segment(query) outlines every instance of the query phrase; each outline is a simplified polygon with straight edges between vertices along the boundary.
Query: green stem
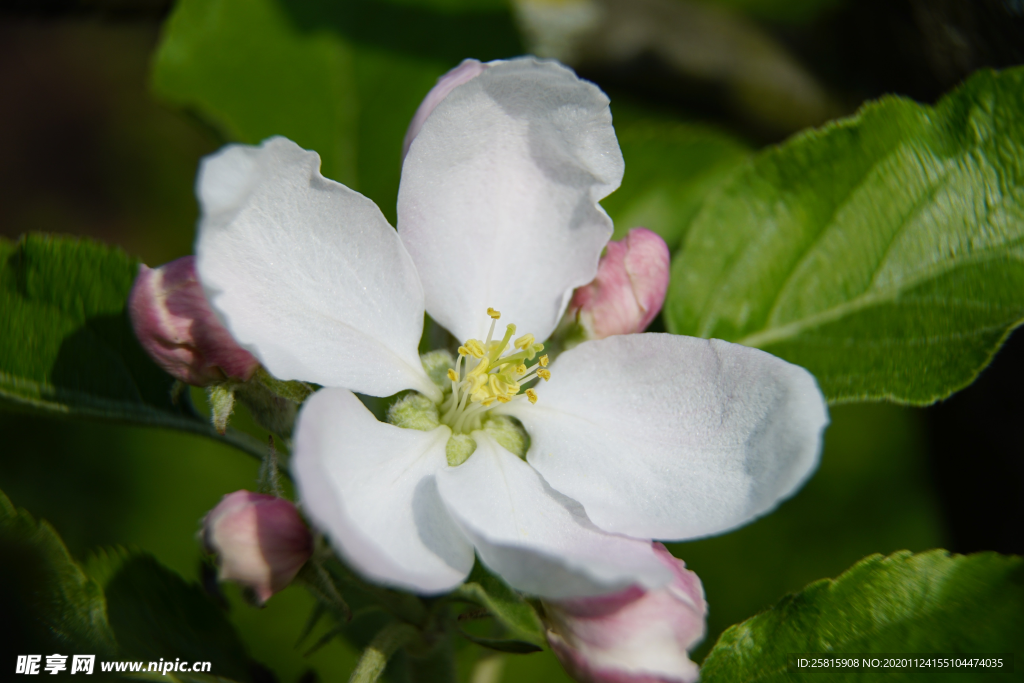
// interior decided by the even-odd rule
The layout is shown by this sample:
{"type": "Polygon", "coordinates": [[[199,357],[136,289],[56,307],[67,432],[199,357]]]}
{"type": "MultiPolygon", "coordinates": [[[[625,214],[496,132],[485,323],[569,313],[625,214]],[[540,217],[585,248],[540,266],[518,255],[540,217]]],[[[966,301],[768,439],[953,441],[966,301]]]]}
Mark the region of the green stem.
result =
{"type": "Polygon", "coordinates": [[[395,621],[383,628],[374,638],[364,651],[357,665],[350,678],[348,683],[375,683],[383,672],[389,659],[398,649],[411,641],[417,634],[417,630],[409,624],[395,621]]]}

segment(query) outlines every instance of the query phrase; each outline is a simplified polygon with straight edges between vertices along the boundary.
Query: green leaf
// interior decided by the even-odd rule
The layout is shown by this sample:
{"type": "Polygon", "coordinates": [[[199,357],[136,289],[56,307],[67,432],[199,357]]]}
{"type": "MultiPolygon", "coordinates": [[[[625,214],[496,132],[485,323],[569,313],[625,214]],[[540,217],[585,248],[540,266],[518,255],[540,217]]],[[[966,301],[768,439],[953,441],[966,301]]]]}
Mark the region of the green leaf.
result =
{"type": "Polygon", "coordinates": [[[451,13],[460,13],[467,12],[474,13],[508,11],[509,0],[391,0],[394,4],[416,8],[424,8],[440,12],[451,13]]]}
{"type": "Polygon", "coordinates": [[[108,621],[103,591],[97,583],[88,577],[71,557],[59,536],[48,523],[35,521],[27,511],[15,509],[10,500],[0,491],[0,581],[0,612],[7,627],[2,649],[4,662],[12,662],[15,655],[40,652],[65,651],[69,649],[105,656],[115,651],[115,640],[108,621]]]}
{"type": "MultiPolygon", "coordinates": [[[[1024,559],[986,552],[962,557],[938,550],[915,555],[905,550],[886,557],[878,555],[866,558],[835,580],[821,580],[779,602],[774,608],[726,630],[704,661],[700,677],[704,683],[757,681],[763,683],[774,681],[920,680],[922,671],[900,670],[844,673],[831,670],[827,675],[790,668],[789,655],[799,653],[1015,653],[1019,663],[1024,641],[1024,559]]],[[[927,680],[978,680],[962,670],[929,670],[927,680]]],[[[1007,680],[1003,675],[984,680],[1007,680]]]]}
{"type": "MultiPolygon", "coordinates": [[[[499,622],[506,628],[511,637],[504,642],[523,641],[538,647],[545,643],[545,630],[534,608],[521,596],[477,561],[465,583],[452,593],[453,598],[467,600],[484,608],[499,622]]],[[[496,639],[485,639],[493,643],[485,646],[495,649],[496,639]]]]}
{"type": "Polygon", "coordinates": [[[347,184],[354,183],[356,172],[355,126],[358,109],[354,82],[352,49],[329,33],[308,34],[297,31],[275,0],[181,0],[164,27],[164,34],[155,56],[151,82],[157,96],[170,103],[197,111],[232,140],[252,144],[279,134],[321,154],[323,175],[347,184]]]}
{"type": "Polygon", "coordinates": [[[469,56],[485,60],[522,53],[509,6],[501,0],[239,0],[181,0],[167,23],[152,69],[154,93],[168,103],[192,110],[232,141],[255,144],[272,135],[283,135],[322,156],[322,172],[373,199],[388,219],[394,224],[403,138],[412,115],[437,78],[469,56]]]}
{"type": "Polygon", "coordinates": [[[972,382],[1024,314],[1024,68],[997,73],[982,71],[932,108],[899,98],[886,98],[866,106],[856,115],[802,135],[758,155],[702,207],[675,262],[664,314],[670,332],[718,338],[758,347],[811,370],[832,402],[885,399],[914,404],[929,404],[972,382]]]}
{"type": "MultiPolygon", "coordinates": [[[[220,439],[207,420],[196,412],[184,392],[177,402],[171,399],[174,380],[150,360],[134,336],[125,306],[139,263],[118,249],[75,238],[28,235],[15,243],[0,239],[0,315],[14,332],[0,336],[0,406],[53,414],[129,422],[137,424],[174,428],[220,439]]],[[[230,434],[222,440],[262,457],[265,448],[244,435],[230,434]]]]}
{"type": "Polygon", "coordinates": [[[544,649],[533,643],[521,640],[509,639],[487,638],[474,635],[462,630],[460,635],[473,643],[492,650],[516,654],[528,654],[541,651],[544,649]]]}
{"type": "Polygon", "coordinates": [[[616,224],[613,239],[620,240],[632,227],[643,226],[659,234],[673,251],[679,246],[707,196],[726,181],[737,167],[750,156],[750,150],[736,139],[711,127],[690,123],[645,119],[622,121],[619,107],[613,107],[616,115],[616,132],[626,165],[622,186],[601,203],[616,224]]]}
{"type": "Polygon", "coordinates": [[[173,660],[178,657],[185,661],[211,661],[212,673],[239,681],[250,681],[257,666],[250,658],[243,643],[224,613],[209,599],[198,585],[189,583],[148,554],[120,549],[102,550],[88,562],[89,571],[104,587],[110,624],[117,633],[121,658],[144,661],[173,660]]]}

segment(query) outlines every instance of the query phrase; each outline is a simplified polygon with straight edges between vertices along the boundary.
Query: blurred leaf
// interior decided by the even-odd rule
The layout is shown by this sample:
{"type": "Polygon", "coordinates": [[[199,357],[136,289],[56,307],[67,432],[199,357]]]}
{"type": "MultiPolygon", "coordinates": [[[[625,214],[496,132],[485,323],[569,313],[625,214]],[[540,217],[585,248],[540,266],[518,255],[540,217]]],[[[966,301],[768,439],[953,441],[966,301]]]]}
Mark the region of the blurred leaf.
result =
{"type": "Polygon", "coordinates": [[[268,0],[181,0],[165,26],[152,71],[154,92],[167,102],[195,111],[231,140],[255,145],[271,135],[282,135],[321,155],[323,174],[345,184],[374,200],[394,225],[403,136],[417,106],[439,77],[466,57],[485,59],[513,56],[522,52],[509,9],[502,0],[406,0],[392,3],[375,0],[308,1],[268,0]]]}
{"type": "Polygon", "coordinates": [[[90,573],[104,586],[110,623],[118,637],[121,658],[148,661],[181,659],[185,661],[209,661],[215,669],[212,673],[240,681],[254,680],[253,672],[261,668],[248,657],[245,646],[223,612],[209,599],[198,585],[189,583],[147,554],[119,549],[99,551],[88,563],[90,573]]]}
{"type": "Polygon", "coordinates": [[[533,643],[525,641],[512,639],[501,639],[480,637],[461,630],[460,635],[473,643],[492,650],[516,654],[528,654],[542,651],[543,648],[533,643]]]}
{"type": "Polygon", "coordinates": [[[60,648],[91,652],[104,657],[115,649],[115,640],[108,621],[103,591],[97,583],[88,577],[72,559],[59,536],[48,523],[35,521],[27,511],[15,509],[10,500],[0,491],[0,581],[0,613],[9,630],[1,648],[4,662],[12,662],[15,655],[60,648]]]}
{"type": "Polygon", "coordinates": [[[846,110],[774,35],[735,12],[722,9],[711,3],[677,0],[514,0],[520,25],[532,52],[593,72],[596,68],[633,91],[661,92],[658,98],[665,101],[666,95],[678,104],[689,102],[704,110],[725,108],[738,123],[772,139],[822,123],[846,110]]]}
{"type": "Polygon", "coordinates": [[[622,239],[632,227],[643,226],[661,235],[673,251],[679,246],[707,196],[724,183],[741,163],[749,157],[750,151],[744,144],[724,133],[707,126],[689,123],[646,120],[621,122],[615,106],[616,132],[626,165],[622,186],[601,203],[615,223],[614,240],[622,239]]]}
{"type": "Polygon", "coordinates": [[[704,4],[712,5],[744,13],[753,18],[773,23],[792,24],[807,23],[826,11],[844,5],[844,0],[698,0],[704,4]]]}
{"type": "Polygon", "coordinates": [[[971,383],[1024,313],[1024,68],[998,73],[980,72],[933,108],[898,98],[886,98],[863,108],[856,116],[807,133],[758,155],[700,210],[674,266],[665,312],[668,329],[675,333],[718,338],[758,347],[811,370],[832,402],[881,399],[925,405],[971,383]]]}
{"type": "Polygon", "coordinates": [[[289,19],[274,0],[181,0],[164,26],[164,34],[153,61],[152,82],[156,96],[176,105],[195,110],[232,140],[254,145],[273,135],[282,135],[321,155],[323,175],[347,184],[354,183],[356,174],[355,128],[358,105],[354,84],[352,51],[346,44],[328,33],[304,34],[292,27],[289,19]]]}
{"type": "MultiPolygon", "coordinates": [[[[280,0],[299,28],[307,31],[328,30],[347,41],[361,53],[363,47],[411,58],[416,61],[438,62],[452,68],[465,58],[474,58],[484,61],[521,55],[523,51],[509,3],[502,0],[280,0]]],[[[389,88],[402,84],[380,84],[389,88]]]]}
{"type": "Polygon", "coordinates": [[[403,139],[410,121],[422,100],[447,68],[444,62],[433,61],[369,47],[358,46],[359,57],[355,71],[361,105],[359,119],[359,144],[361,153],[358,161],[359,191],[376,202],[392,226],[397,225],[397,200],[401,169],[403,139]]]}
{"type": "MultiPolygon", "coordinates": [[[[477,561],[465,583],[452,593],[452,597],[467,600],[483,607],[508,630],[512,641],[523,641],[539,647],[545,643],[545,631],[535,610],[525,599],[477,561]]],[[[486,646],[498,650],[493,643],[486,646]]]]}
{"type": "MultiPolygon", "coordinates": [[[[817,581],[798,593],[786,597],[770,610],[727,630],[704,661],[700,677],[707,683],[717,682],[822,680],[819,672],[807,673],[787,667],[790,654],[800,653],[1011,653],[1020,656],[1024,635],[1024,559],[989,553],[960,556],[936,550],[916,555],[904,550],[888,557],[868,556],[837,579],[817,581]]],[[[866,680],[865,671],[829,671],[829,681],[866,680]]],[[[920,680],[919,670],[889,670],[884,681],[920,680]]],[[[964,680],[963,670],[930,670],[928,680],[964,680]]],[[[869,680],[878,680],[879,672],[872,671],[869,680]]],[[[1005,680],[1005,673],[996,675],[997,680],[1005,680]]]]}
{"type": "MultiPolygon", "coordinates": [[[[116,248],[74,238],[28,235],[15,243],[0,239],[0,314],[13,332],[0,336],[0,406],[53,414],[94,418],[173,428],[220,439],[207,420],[195,412],[184,393],[177,404],[170,398],[173,379],[150,360],[135,338],[125,306],[139,263],[116,248]]],[[[264,447],[241,435],[230,434],[222,440],[262,457],[264,447]]]]}
{"type": "Polygon", "coordinates": [[[475,13],[507,11],[509,6],[509,0],[389,0],[394,4],[414,8],[419,8],[448,13],[475,13]]]}

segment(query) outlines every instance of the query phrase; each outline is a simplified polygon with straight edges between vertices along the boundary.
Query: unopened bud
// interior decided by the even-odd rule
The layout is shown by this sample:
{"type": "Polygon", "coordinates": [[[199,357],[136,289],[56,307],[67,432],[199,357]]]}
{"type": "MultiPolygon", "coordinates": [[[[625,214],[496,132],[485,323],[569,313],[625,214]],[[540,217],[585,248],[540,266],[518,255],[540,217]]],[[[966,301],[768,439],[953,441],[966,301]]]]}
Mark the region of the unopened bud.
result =
{"type": "Polygon", "coordinates": [[[134,330],[144,349],[157,364],[175,378],[192,385],[204,386],[230,379],[247,381],[260,365],[250,353],[239,346],[217,318],[205,297],[195,272],[195,257],[188,255],[153,270],[142,264],[128,300],[128,306],[134,330]]]}
{"type": "Polygon", "coordinates": [[[632,587],[611,595],[547,602],[543,603],[548,627],[547,637],[552,649],[569,674],[580,683],[691,683],[698,679],[699,667],[688,658],[688,652],[704,637],[707,606],[699,578],[660,544],[654,544],[656,555],[673,571],[673,581],[666,586],[653,590],[632,587]]]}
{"type": "Polygon", "coordinates": [[[486,69],[487,65],[473,59],[467,59],[438,79],[437,83],[428,93],[414,115],[407,130],[403,143],[402,159],[404,159],[414,139],[433,110],[457,87],[473,79],[486,69]]]}
{"type": "Polygon", "coordinates": [[[599,263],[597,276],[592,282],[576,290],[570,303],[568,314],[579,322],[587,339],[600,339],[614,335],[642,332],[659,312],[664,301],[669,280],[669,250],[663,239],[655,233],[644,228],[633,228],[622,241],[610,241],[599,263]]]}
{"type": "Polygon", "coordinates": [[[220,503],[204,517],[203,540],[207,551],[217,555],[220,579],[238,583],[250,589],[261,604],[288,585],[311,555],[312,547],[311,535],[293,504],[282,498],[241,490],[224,496],[220,503]]]}

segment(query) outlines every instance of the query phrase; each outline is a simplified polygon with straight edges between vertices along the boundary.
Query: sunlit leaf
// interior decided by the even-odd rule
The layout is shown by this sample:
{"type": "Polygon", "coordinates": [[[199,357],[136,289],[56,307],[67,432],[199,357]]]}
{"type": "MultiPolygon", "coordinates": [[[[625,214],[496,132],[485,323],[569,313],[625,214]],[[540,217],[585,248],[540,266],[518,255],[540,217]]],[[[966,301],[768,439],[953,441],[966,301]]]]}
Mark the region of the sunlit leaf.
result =
{"type": "MultiPolygon", "coordinates": [[[[220,439],[207,420],[191,408],[186,391],[176,400],[172,398],[173,379],[150,360],[134,336],[125,306],[139,263],[121,251],[86,240],[35,235],[29,235],[16,242],[0,240],[0,314],[11,332],[0,336],[0,406],[58,415],[83,417],[174,428],[220,439]]],[[[261,456],[264,449],[241,436],[230,435],[223,440],[261,456]]]]}
{"type": "Polygon", "coordinates": [[[855,116],[802,135],[756,156],[700,209],[674,266],[664,315],[670,332],[718,338],[758,347],[810,369],[831,401],[885,399],[922,405],[942,398],[972,381],[1024,314],[1024,68],[1002,72],[980,72],[932,108],[900,98],[887,98],[867,106],[855,116]]]}
{"type": "Polygon", "coordinates": [[[915,681],[926,675],[929,680],[1008,680],[1008,673],[989,670],[931,669],[927,673],[913,669],[878,671],[802,671],[792,665],[791,655],[802,653],[905,653],[923,656],[942,653],[1015,653],[1019,662],[1024,642],[1024,559],[989,553],[959,556],[936,550],[915,555],[905,550],[887,557],[869,556],[836,579],[817,581],[798,593],[786,597],[773,608],[727,630],[704,661],[700,679],[706,683],[727,683],[790,681],[860,681],[864,680],[915,681]]]}

